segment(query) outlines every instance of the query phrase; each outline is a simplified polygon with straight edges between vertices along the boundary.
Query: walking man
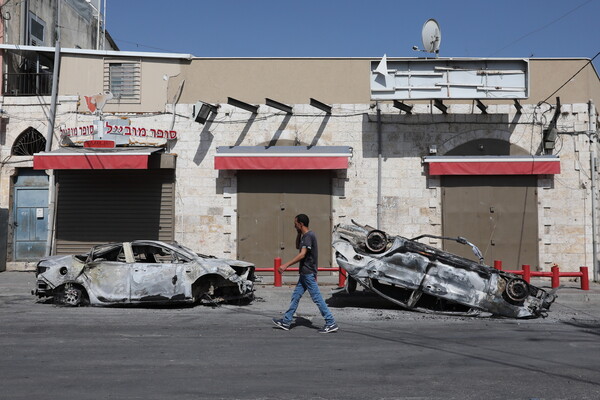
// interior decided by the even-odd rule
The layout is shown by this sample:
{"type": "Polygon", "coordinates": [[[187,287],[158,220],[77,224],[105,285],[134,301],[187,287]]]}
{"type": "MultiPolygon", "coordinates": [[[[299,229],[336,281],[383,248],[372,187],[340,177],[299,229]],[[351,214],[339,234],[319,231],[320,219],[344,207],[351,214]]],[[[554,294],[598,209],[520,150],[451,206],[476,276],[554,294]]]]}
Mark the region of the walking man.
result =
{"type": "Polygon", "coordinates": [[[299,262],[299,277],[298,282],[292,294],[291,301],[289,308],[281,319],[272,318],[275,326],[286,331],[290,329],[293,316],[297,309],[300,300],[304,293],[308,291],[313,301],[317,306],[321,314],[325,320],[325,324],[323,328],[318,331],[321,333],[329,333],[337,331],[339,329],[332,314],[322,297],[316,280],[318,259],[318,248],[315,233],[309,229],[309,219],[307,215],[303,214],[298,214],[294,220],[294,225],[297,232],[296,246],[300,251],[293,259],[279,267],[279,272],[282,273],[290,266],[299,262]]]}

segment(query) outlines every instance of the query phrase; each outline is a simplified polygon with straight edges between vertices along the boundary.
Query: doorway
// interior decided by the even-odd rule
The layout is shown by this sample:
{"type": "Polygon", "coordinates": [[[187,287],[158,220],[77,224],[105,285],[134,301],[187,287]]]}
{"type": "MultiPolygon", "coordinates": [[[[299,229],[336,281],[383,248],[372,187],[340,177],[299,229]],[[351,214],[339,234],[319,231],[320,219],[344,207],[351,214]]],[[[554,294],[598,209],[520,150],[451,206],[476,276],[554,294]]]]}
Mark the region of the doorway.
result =
{"type": "MultiPolygon", "coordinates": [[[[462,236],[479,247],[484,257],[486,264],[491,265],[495,259],[502,261],[505,269],[519,269],[524,263],[533,267],[538,265],[539,252],[537,202],[537,175],[507,175],[505,176],[443,176],[442,181],[442,221],[443,235],[451,237],[462,236]]],[[[470,248],[452,241],[445,240],[444,249],[467,258],[477,260],[470,248]]]]}
{"type": "Polygon", "coordinates": [[[45,172],[26,169],[20,169],[15,179],[14,187],[13,216],[13,252],[15,261],[32,261],[43,257],[45,253],[48,230],[48,177],[45,172]]]}
{"type": "Polygon", "coordinates": [[[283,262],[292,258],[297,254],[296,243],[296,233],[293,223],[294,217],[302,212],[310,217],[309,228],[314,231],[317,237],[319,249],[319,267],[331,267],[331,171],[302,171],[238,171],[237,177],[238,183],[237,215],[238,259],[252,262],[258,267],[271,267],[275,257],[281,257],[283,262]]]}

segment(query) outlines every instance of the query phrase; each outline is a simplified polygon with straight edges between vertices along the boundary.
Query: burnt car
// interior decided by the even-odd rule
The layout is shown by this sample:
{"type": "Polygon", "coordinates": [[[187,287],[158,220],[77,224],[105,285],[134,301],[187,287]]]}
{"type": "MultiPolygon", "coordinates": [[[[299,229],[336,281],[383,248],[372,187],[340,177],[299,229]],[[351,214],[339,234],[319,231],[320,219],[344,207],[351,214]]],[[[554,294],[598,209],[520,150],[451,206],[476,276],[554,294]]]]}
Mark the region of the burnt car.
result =
{"type": "Polygon", "coordinates": [[[37,287],[33,294],[41,298],[52,298],[55,303],[73,306],[84,305],[98,305],[151,303],[155,304],[208,302],[213,304],[226,301],[250,302],[253,298],[255,277],[253,264],[243,261],[224,259],[198,254],[181,245],[151,240],[136,240],[138,241],[102,244],[94,247],[86,254],[50,256],[40,260],[36,266],[37,287]]]}
{"type": "Polygon", "coordinates": [[[385,232],[352,221],[354,224],[340,224],[335,227],[332,242],[337,262],[349,274],[344,290],[349,293],[353,292],[359,284],[403,308],[424,312],[436,312],[448,314],[479,315],[483,312],[498,316],[518,318],[534,318],[545,315],[556,298],[555,294],[531,285],[517,275],[498,270],[484,264],[480,251],[463,237],[453,238],[425,235],[410,239],[399,236],[390,236],[385,232]],[[480,262],[473,261],[419,242],[422,237],[430,237],[455,240],[460,243],[471,246],[480,262]]]}

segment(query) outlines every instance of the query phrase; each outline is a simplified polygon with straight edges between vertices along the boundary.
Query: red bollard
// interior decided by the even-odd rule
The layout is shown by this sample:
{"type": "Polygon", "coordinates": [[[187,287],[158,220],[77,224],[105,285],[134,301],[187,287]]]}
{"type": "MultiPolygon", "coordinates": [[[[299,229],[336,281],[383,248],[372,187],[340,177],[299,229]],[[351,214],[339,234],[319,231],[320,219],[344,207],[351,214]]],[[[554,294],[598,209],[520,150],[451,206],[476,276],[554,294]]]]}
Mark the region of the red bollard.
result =
{"type": "Polygon", "coordinates": [[[281,266],[281,258],[278,257],[274,259],[274,287],[281,287],[282,285],[282,275],[279,271],[279,267],[281,266]]]}
{"type": "Polygon", "coordinates": [[[559,268],[558,266],[555,266],[551,267],[552,274],[551,279],[552,284],[551,285],[552,288],[556,288],[560,286],[560,275],[559,268]]]}
{"type": "Polygon", "coordinates": [[[530,265],[524,265],[522,266],[523,274],[523,279],[528,283],[530,283],[531,277],[531,270],[530,265]]]}
{"type": "Polygon", "coordinates": [[[583,266],[581,267],[580,268],[580,272],[582,273],[581,280],[581,289],[584,290],[589,290],[589,282],[588,267],[584,266],[583,266]]]}
{"type": "Polygon", "coordinates": [[[502,261],[498,260],[494,260],[494,268],[498,270],[502,270],[502,261]]]}
{"type": "Polygon", "coordinates": [[[345,286],[346,278],[346,271],[340,267],[338,273],[339,274],[338,287],[343,287],[345,286]]]}

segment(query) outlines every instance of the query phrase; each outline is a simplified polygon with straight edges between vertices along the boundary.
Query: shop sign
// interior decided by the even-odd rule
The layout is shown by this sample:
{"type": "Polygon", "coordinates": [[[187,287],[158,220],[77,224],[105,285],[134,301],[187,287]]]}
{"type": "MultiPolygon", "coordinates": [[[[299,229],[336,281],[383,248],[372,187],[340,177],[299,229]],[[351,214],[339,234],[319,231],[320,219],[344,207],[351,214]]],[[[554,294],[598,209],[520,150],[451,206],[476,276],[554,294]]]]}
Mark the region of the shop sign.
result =
{"type": "Polygon", "coordinates": [[[59,127],[62,136],[74,137],[81,136],[105,134],[155,138],[172,140],[173,139],[177,139],[177,131],[175,130],[153,128],[139,127],[119,124],[117,121],[104,121],[103,125],[99,125],[104,129],[99,130],[97,124],[101,121],[95,121],[95,124],[73,127],[59,127]]]}

